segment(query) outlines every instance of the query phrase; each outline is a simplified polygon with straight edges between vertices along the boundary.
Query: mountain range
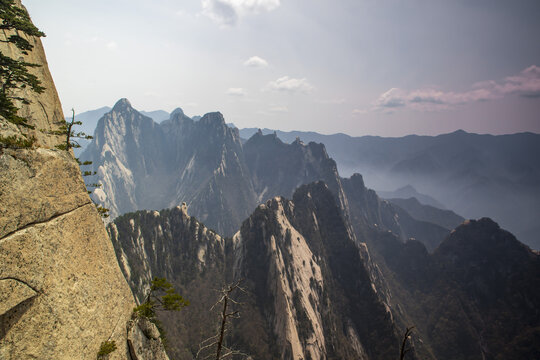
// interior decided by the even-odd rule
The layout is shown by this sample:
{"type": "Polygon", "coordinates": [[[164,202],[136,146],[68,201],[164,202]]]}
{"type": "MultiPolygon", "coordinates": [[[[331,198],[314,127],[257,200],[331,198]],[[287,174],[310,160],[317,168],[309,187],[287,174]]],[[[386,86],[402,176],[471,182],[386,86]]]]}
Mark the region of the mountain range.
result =
{"type": "Polygon", "coordinates": [[[201,342],[213,334],[218,314],[209,310],[217,300],[213,289],[241,279],[244,291],[235,295],[242,316],[232,324],[226,342],[258,359],[387,359],[396,356],[405,326],[416,325],[407,359],[498,359],[528,357],[538,355],[540,284],[539,255],[488,218],[464,221],[460,215],[409,199],[384,200],[366,187],[361,174],[340,178],[336,162],[329,157],[323,144],[296,139],[287,145],[274,133],[265,135],[260,130],[243,142],[237,129],[229,127],[220,113],[210,113],[195,121],[178,109],[160,125],[137,111],[124,98],[99,120],[93,140],[81,158],[92,161],[98,177],[88,180],[103,182],[103,187],[95,191],[94,199],[110,209],[114,219],[107,227],[121,268],[135,296],[141,301],[151,278],[165,276],[192,301],[191,309],[162,319],[171,338],[171,355],[183,359],[193,358],[201,342]]]}
{"type": "MultiPolygon", "coordinates": [[[[402,187],[383,199],[367,186],[358,172],[341,177],[336,163],[320,142],[284,141],[274,132],[255,131],[243,140],[240,130],[226,123],[221,113],[188,118],[183,111],[142,113],[134,109],[126,99],[78,118],[96,119],[94,137],[77,160],[69,148],[70,134],[66,137],[64,116],[39,37],[23,36],[0,42],[2,56],[30,67],[44,87],[38,94],[23,86],[13,94],[24,96],[20,112],[30,127],[21,127],[0,115],[0,359],[69,359],[152,360],[216,358],[216,348],[224,349],[218,359],[354,359],[367,360],[540,359],[540,255],[490,219],[467,220],[443,206],[424,188],[402,187]],[[110,220],[104,225],[96,204],[110,208],[110,220]],[[90,197],[82,177],[93,169],[85,184],[102,183],[90,197]],[[180,311],[179,299],[176,288],[191,304],[180,311]],[[16,42],[27,38],[35,48],[19,47],[16,42]],[[9,139],[29,137],[31,142],[13,142],[9,139]]],[[[455,187],[451,174],[460,168],[466,181],[476,181],[480,175],[496,178],[495,184],[535,184],[534,158],[518,159],[523,148],[535,151],[534,145],[509,142],[503,152],[484,153],[485,148],[475,150],[462,133],[463,141],[444,145],[436,138],[434,146],[420,152],[420,160],[411,162],[406,150],[388,175],[435,176],[455,187]],[[492,173],[501,159],[500,177],[492,173]],[[457,159],[471,166],[457,167],[457,159]]],[[[17,14],[22,31],[33,27],[20,0],[1,5],[17,14]]],[[[394,161],[391,149],[382,150],[381,165],[394,161]]],[[[469,200],[480,199],[470,187],[469,200]]],[[[515,201],[515,192],[500,198],[515,201]]],[[[491,181],[482,181],[489,194],[491,181]]]]}
{"type": "MultiPolygon", "coordinates": [[[[230,325],[226,341],[236,349],[255,358],[268,359],[388,359],[397,357],[401,336],[406,326],[416,325],[411,339],[412,351],[405,359],[500,359],[535,358],[540,354],[537,340],[540,333],[538,306],[540,302],[540,257],[488,218],[464,222],[448,236],[431,255],[419,241],[402,242],[394,233],[354,221],[354,231],[328,186],[322,181],[298,187],[291,200],[276,197],[257,207],[233,237],[223,238],[190,216],[185,205],[162,211],[140,211],[118,217],[108,228],[122,270],[135,295],[140,299],[145,295],[145,284],[154,276],[167,276],[193,303],[187,311],[163,318],[170,338],[170,354],[179,359],[191,359],[205,339],[213,336],[220,315],[213,306],[219,294],[214,291],[225,283],[242,279],[243,291],[234,294],[235,302],[231,311],[239,311],[240,317],[230,325]]],[[[369,211],[370,201],[358,204],[353,212],[369,211]]]]}
{"type": "MultiPolygon", "coordinates": [[[[276,196],[290,197],[300,185],[322,180],[328,185],[335,195],[338,204],[345,214],[349,214],[348,196],[356,196],[357,188],[364,189],[364,184],[360,174],[344,180],[339,176],[336,163],[328,155],[323,144],[311,143],[305,144],[298,139],[290,144],[283,143],[275,134],[264,135],[259,131],[243,144],[236,128],[228,127],[221,113],[209,113],[197,121],[185,116],[181,109],[174,110],[170,119],[159,124],[135,110],[127,99],[122,99],[107,113],[99,121],[92,141],[81,156],[81,161],[91,161],[96,175],[87,179],[87,183],[103,183],[102,187],[94,190],[93,199],[104,207],[110,209],[111,218],[138,210],[160,210],[186,203],[192,215],[223,236],[232,236],[257,205],[276,196]]],[[[422,241],[432,250],[450,230],[437,225],[417,220],[405,214],[400,219],[396,209],[388,202],[382,202],[376,198],[372,207],[377,206],[373,213],[361,214],[362,221],[367,221],[392,230],[404,240],[412,236],[422,241]]]]}
{"type": "MultiPolygon", "coordinates": [[[[298,138],[306,142],[323,143],[330,157],[335,160],[340,174],[349,176],[356,172],[361,173],[368,186],[375,189],[383,198],[407,198],[415,197],[423,204],[452,210],[467,218],[490,217],[517,235],[519,239],[535,249],[540,249],[540,230],[535,217],[540,211],[540,160],[540,135],[529,133],[496,136],[472,134],[462,131],[436,136],[418,136],[414,135],[398,138],[388,138],[372,136],[352,137],[344,134],[324,135],[313,132],[293,131],[289,132],[267,129],[261,129],[263,135],[275,135],[286,144],[292,143],[298,138]]],[[[88,117],[89,128],[88,133],[93,133],[92,129],[108,107],[96,111],[79,114],[84,123],[88,117]]],[[[260,130],[255,128],[238,129],[241,141],[245,142],[260,130]]],[[[168,113],[163,110],[143,114],[153,117],[155,122],[161,123],[168,113]]]]}

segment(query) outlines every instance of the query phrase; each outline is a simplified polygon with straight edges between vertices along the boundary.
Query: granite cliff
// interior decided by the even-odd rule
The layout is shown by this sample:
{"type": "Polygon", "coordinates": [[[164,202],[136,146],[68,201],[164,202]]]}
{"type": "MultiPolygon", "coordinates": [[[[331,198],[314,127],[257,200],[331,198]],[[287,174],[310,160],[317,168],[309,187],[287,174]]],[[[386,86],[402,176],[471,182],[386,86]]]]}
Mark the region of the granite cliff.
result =
{"type": "Polygon", "coordinates": [[[219,318],[217,313],[209,310],[216,301],[216,291],[225,283],[241,279],[245,291],[234,296],[240,305],[234,306],[242,315],[230,325],[227,342],[243,352],[260,359],[389,359],[398,352],[398,331],[389,309],[378,294],[367,264],[369,255],[366,248],[358,244],[350,231],[333,194],[323,181],[300,187],[293,195],[293,200],[276,197],[257,207],[232,238],[223,238],[207,228],[188,214],[185,206],[163,211],[141,211],[121,216],[108,226],[122,269],[132,288],[138,295],[148,276],[166,276],[193,301],[189,310],[163,319],[173,339],[171,343],[172,355],[182,359],[191,359],[196,353],[201,342],[212,335],[219,318]]]}
{"type": "MultiPolygon", "coordinates": [[[[102,342],[109,340],[116,343],[118,349],[110,354],[109,359],[130,359],[126,327],[136,303],[116,261],[113,247],[108,237],[101,219],[88,195],[79,167],[72,153],[56,148],[65,138],[49,134],[59,130],[64,121],[61,105],[48,68],[42,44],[39,38],[30,37],[29,41],[35,48],[26,55],[10,44],[0,42],[0,50],[5,56],[41,65],[31,70],[41,81],[46,90],[40,95],[24,89],[20,94],[30,101],[29,105],[22,104],[19,114],[25,117],[35,129],[19,128],[0,116],[0,132],[3,137],[29,135],[37,139],[31,148],[0,147],[0,359],[95,359],[102,342]]],[[[0,37],[4,39],[11,34],[3,30],[0,37]]],[[[18,0],[16,6],[23,7],[18,0]]]]}

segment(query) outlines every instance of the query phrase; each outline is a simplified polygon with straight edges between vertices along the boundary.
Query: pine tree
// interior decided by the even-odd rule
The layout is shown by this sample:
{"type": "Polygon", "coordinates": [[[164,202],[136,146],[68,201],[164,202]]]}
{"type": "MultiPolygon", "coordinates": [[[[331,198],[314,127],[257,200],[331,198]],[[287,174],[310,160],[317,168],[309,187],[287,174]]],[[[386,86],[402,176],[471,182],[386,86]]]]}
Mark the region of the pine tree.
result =
{"type": "MultiPolygon", "coordinates": [[[[21,109],[16,105],[15,101],[19,101],[23,104],[28,104],[31,102],[24,97],[16,94],[16,90],[24,89],[28,88],[37,93],[41,93],[45,90],[41,85],[41,81],[34,75],[29,72],[30,68],[40,67],[40,65],[29,63],[22,60],[14,59],[4,55],[0,50],[0,80],[1,84],[0,93],[0,116],[3,116],[9,122],[29,128],[34,128],[26,122],[28,120],[20,116],[16,113],[21,109]]],[[[36,37],[42,37],[46,35],[32,24],[27,11],[23,8],[18,7],[13,0],[0,0],[0,29],[7,33],[13,33],[4,39],[0,39],[0,42],[14,44],[23,54],[27,55],[29,51],[33,51],[33,45],[25,37],[33,36],[36,37]]]]}

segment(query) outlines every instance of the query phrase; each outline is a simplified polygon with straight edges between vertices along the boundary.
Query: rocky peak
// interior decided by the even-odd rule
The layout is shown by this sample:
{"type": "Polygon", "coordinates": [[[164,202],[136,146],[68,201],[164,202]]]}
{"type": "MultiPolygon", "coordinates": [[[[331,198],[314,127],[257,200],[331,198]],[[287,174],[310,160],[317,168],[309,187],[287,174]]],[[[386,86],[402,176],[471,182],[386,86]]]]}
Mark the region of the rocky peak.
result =
{"type": "MultiPolygon", "coordinates": [[[[259,206],[250,218],[244,222],[234,241],[241,244],[242,263],[237,275],[246,278],[246,282],[255,296],[258,305],[251,319],[266,318],[270,320],[270,342],[278,352],[272,355],[277,358],[311,359],[333,358],[382,359],[396,351],[392,324],[382,303],[375,293],[359,249],[350,235],[344,218],[332,192],[324,182],[320,181],[299,187],[290,201],[282,197],[276,197],[259,206]],[[334,303],[342,306],[340,314],[336,313],[334,303]]],[[[243,334],[243,342],[249,343],[261,334],[243,334]]]]}
{"type": "Polygon", "coordinates": [[[472,266],[472,264],[482,264],[491,263],[495,268],[520,267],[520,264],[527,261],[536,256],[527,246],[520,242],[510,233],[500,228],[498,224],[489,218],[482,218],[478,220],[467,220],[461,225],[451,232],[450,236],[440,245],[435,254],[445,261],[449,261],[458,267],[472,266]]]}
{"type": "Polygon", "coordinates": [[[221,127],[225,126],[226,128],[226,124],[223,115],[219,112],[212,112],[204,115],[199,121],[202,124],[207,125],[211,125],[217,127],[221,127]]]}
{"type": "Polygon", "coordinates": [[[171,118],[176,117],[184,117],[185,115],[184,111],[179,107],[172,111],[172,113],[170,115],[171,118]]]}
{"type": "Polygon", "coordinates": [[[365,185],[362,175],[358,173],[354,173],[350,178],[350,183],[351,181],[352,185],[358,188],[364,189],[366,188],[365,185]]]}
{"type": "Polygon", "coordinates": [[[124,98],[123,98],[116,102],[116,103],[113,107],[112,111],[117,112],[133,111],[134,110],[131,104],[128,99],[124,98]]]}

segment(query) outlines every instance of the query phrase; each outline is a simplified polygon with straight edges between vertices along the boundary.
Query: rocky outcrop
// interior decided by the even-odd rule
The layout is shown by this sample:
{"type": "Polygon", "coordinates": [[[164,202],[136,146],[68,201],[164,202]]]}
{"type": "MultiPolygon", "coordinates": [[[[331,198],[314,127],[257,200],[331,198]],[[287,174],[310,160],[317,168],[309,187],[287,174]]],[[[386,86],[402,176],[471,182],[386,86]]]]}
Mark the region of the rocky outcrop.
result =
{"type": "Polygon", "coordinates": [[[157,327],[146,318],[136,317],[127,323],[127,338],[129,350],[129,354],[132,360],[169,360],[161,340],[161,335],[157,327]]]}
{"type": "MultiPolygon", "coordinates": [[[[61,105],[49,72],[40,40],[31,38],[34,50],[25,56],[9,45],[0,42],[0,48],[3,54],[41,65],[32,69],[47,90],[39,96],[25,89],[24,95],[32,102],[22,107],[21,113],[36,130],[23,129],[28,135],[37,138],[33,148],[23,149],[1,148],[0,154],[0,359],[91,359],[96,357],[102,342],[107,340],[116,342],[117,350],[110,354],[109,359],[127,359],[126,323],[130,319],[135,302],[116,260],[113,247],[94,205],[89,198],[77,163],[70,152],[56,149],[63,139],[48,133],[59,130],[63,120],[61,105]]],[[[0,117],[0,130],[2,135],[21,134],[22,131],[0,117]]]]}

